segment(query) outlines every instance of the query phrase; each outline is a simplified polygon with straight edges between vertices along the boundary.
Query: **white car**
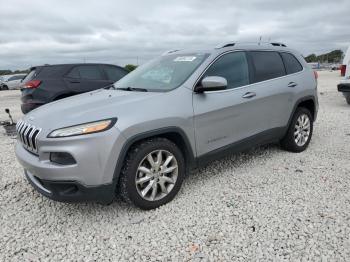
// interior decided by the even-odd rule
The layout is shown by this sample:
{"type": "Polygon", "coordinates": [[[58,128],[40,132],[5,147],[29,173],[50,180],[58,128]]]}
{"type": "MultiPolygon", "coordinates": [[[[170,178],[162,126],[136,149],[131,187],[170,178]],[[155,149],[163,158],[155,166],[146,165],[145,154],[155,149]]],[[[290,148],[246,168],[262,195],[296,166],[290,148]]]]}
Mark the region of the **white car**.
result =
{"type": "Polygon", "coordinates": [[[338,85],[338,91],[343,93],[344,96],[348,104],[350,105],[350,47],[349,47],[343,61],[343,65],[345,68],[344,79],[342,79],[338,85]]]}
{"type": "Polygon", "coordinates": [[[1,90],[10,90],[19,89],[21,85],[22,81],[26,75],[27,74],[16,74],[14,75],[9,75],[1,77],[3,78],[3,79],[1,83],[1,90]]]}

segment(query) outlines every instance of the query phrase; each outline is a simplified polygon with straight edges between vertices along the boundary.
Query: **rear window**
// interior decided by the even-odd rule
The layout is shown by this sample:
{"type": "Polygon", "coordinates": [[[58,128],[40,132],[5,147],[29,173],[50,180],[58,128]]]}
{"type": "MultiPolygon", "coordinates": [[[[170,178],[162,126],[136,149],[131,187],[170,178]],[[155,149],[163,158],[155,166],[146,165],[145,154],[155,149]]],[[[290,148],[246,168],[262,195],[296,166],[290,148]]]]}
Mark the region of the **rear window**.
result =
{"type": "Polygon", "coordinates": [[[111,66],[103,66],[104,69],[106,73],[108,80],[114,81],[115,82],[117,81],[126,75],[127,73],[126,71],[121,69],[117,67],[111,66]]]}
{"type": "Polygon", "coordinates": [[[283,62],[281,57],[279,53],[272,51],[252,51],[250,52],[252,60],[252,61],[254,68],[254,82],[258,82],[267,80],[280,77],[285,75],[285,70],[283,62]]]}
{"type": "Polygon", "coordinates": [[[281,55],[283,59],[285,66],[287,74],[291,74],[299,72],[303,70],[303,68],[299,61],[295,58],[295,56],[289,53],[281,53],[281,55]]]}

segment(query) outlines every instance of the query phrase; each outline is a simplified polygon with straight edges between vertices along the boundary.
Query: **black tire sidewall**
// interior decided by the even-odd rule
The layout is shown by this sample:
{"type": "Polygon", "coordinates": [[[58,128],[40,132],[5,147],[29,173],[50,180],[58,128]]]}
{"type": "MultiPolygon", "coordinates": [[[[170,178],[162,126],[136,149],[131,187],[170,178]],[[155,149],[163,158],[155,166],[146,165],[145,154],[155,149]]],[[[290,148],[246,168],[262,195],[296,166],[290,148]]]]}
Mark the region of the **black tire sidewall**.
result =
{"type": "Polygon", "coordinates": [[[176,195],[181,188],[182,182],[185,176],[185,162],[182,153],[178,147],[170,141],[165,139],[160,139],[148,144],[141,144],[133,158],[129,166],[125,171],[124,175],[126,176],[126,190],[129,198],[131,202],[142,209],[152,209],[160,206],[171,201],[176,195]],[[178,165],[178,176],[175,184],[173,188],[169,194],[163,198],[159,200],[155,201],[148,201],[142,198],[137,191],[135,179],[137,173],[137,169],[140,163],[147,155],[156,150],[164,150],[168,151],[174,155],[177,161],[178,165]]]}

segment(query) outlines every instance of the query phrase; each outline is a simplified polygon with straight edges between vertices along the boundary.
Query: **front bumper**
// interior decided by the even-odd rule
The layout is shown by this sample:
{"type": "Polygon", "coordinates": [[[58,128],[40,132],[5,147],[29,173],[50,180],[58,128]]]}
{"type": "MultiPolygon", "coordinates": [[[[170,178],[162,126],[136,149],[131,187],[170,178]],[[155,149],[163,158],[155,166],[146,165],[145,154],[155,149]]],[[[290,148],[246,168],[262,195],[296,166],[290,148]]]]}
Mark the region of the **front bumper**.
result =
{"type": "Polygon", "coordinates": [[[93,134],[73,137],[61,138],[47,138],[41,133],[42,137],[38,138],[38,150],[37,154],[32,153],[25,149],[21,142],[17,141],[15,152],[18,160],[25,170],[27,178],[38,191],[49,198],[60,201],[70,202],[90,200],[95,200],[99,202],[107,202],[114,198],[114,191],[118,177],[114,173],[121,148],[125,142],[125,138],[122,136],[117,128],[114,127],[107,131],[93,134]],[[51,153],[62,152],[69,153],[74,159],[76,163],[70,164],[59,164],[54,162],[51,158],[51,153]]]}
{"type": "Polygon", "coordinates": [[[114,185],[112,184],[103,185],[91,187],[87,187],[77,182],[73,181],[52,181],[42,180],[25,170],[24,172],[26,177],[29,182],[38,192],[47,197],[53,200],[63,202],[77,202],[96,201],[103,204],[108,204],[113,201],[115,194],[114,189],[114,185]]]}

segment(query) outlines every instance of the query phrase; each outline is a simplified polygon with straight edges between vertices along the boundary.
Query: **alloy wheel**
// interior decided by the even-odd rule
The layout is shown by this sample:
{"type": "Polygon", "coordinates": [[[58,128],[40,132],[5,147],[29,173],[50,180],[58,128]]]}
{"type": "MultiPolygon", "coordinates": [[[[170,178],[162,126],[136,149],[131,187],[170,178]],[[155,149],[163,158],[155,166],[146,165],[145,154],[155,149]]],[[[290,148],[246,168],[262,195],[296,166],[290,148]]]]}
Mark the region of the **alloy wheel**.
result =
{"type": "Polygon", "coordinates": [[[142,198],[148,201],[156,201],[161,199],[168,195],[174,187],[178,176],[178,164],[175,156],[171,153],[165,150],[157,150],[148,154],[140,163],[138,167],[135,180],[137,189],[137,191],[142,198]]]}
{"type": "Polygon", "coordinates": [[[294,130],[294,140],[296,144],[300,147],[304,146],[308,140],[310,135],[311,130],[311,126],[310,119],[307,114],[302,114],[298,117],[294,130]]]}

